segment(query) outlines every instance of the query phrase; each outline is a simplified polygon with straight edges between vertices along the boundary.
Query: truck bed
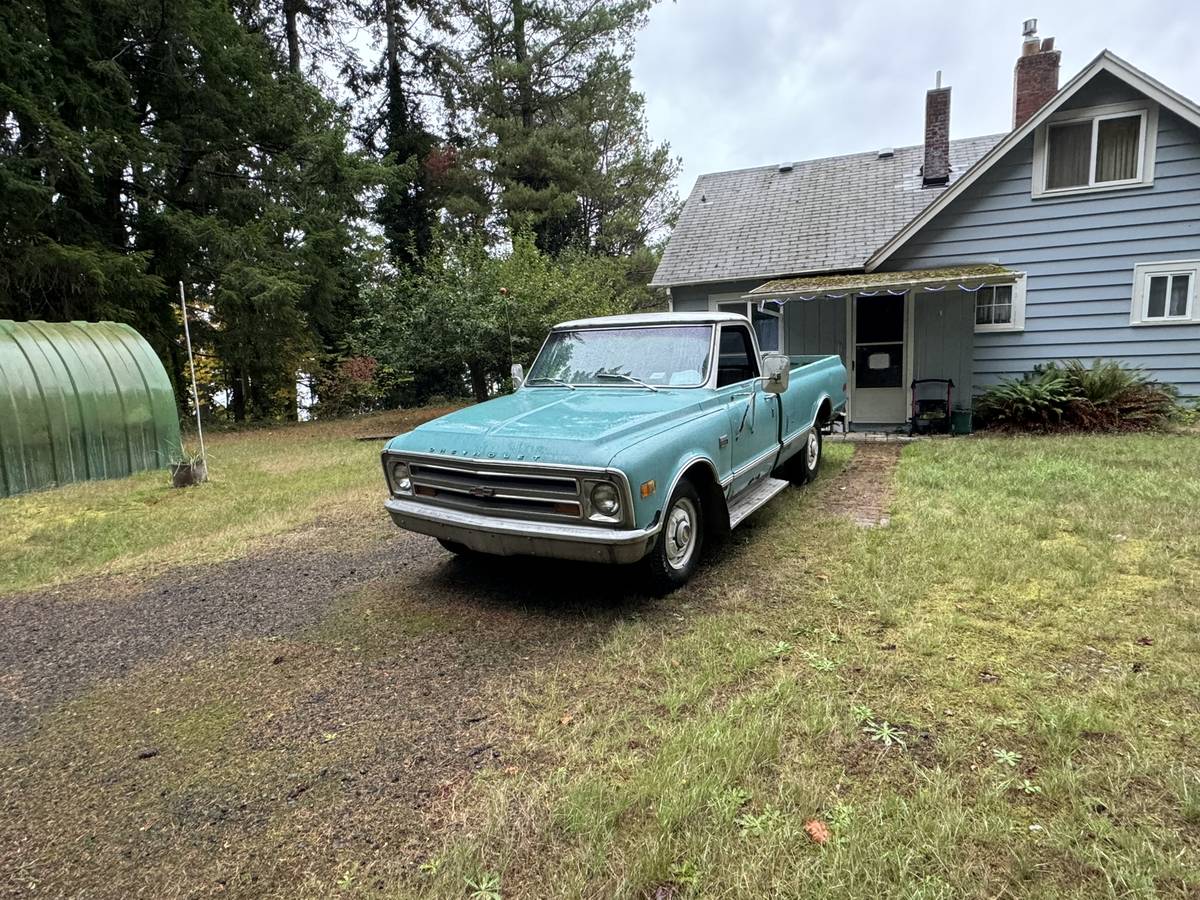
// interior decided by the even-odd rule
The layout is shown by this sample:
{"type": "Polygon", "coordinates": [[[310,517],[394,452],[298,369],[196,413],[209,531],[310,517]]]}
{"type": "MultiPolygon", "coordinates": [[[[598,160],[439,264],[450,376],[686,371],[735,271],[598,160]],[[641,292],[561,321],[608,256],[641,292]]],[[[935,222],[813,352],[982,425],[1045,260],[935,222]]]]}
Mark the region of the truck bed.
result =
{"type": "Polygon", "coordinates": [[[830,354],[821,354],[819,355],[789,355],[789,360],[793,370],[804,367],[829,358],[830,354]]]}

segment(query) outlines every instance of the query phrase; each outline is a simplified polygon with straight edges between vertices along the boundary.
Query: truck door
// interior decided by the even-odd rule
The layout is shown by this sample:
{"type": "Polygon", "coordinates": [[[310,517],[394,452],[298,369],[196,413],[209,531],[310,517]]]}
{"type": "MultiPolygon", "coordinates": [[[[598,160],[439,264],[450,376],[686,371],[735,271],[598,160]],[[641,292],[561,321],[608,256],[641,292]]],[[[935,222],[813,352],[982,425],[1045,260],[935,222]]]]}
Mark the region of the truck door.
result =
{"type": "Polygon", "coordinates": [[[777,398],[763,390],[760,375],[760,361],[755,344],[747,326],[735,323],[721,325],[716,389],[727,406],[729,432],[725,437],[730,445],[733,480],[728,496],[735,496],[770,473],[778,448],[779,423],[777,398]]]}

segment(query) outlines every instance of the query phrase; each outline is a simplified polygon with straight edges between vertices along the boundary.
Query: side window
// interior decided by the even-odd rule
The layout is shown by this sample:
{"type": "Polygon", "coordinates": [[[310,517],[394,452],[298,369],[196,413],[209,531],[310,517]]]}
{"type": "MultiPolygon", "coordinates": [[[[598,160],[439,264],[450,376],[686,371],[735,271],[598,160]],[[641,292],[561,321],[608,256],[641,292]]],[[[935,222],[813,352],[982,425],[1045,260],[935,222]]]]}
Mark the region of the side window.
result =
{"type": "Polygon", "coordinates": [[[1136,264],[1135,269],[1131,315],[1131,325],[1165,325],[1183,323],[1194,323],[1200,321],[1200,301],[1197,297],[1197,286],[1200,281],[1200,261],[1186,261],[1136,264]]]}
{"type": "Polygon", "coordinates": [[[759,365],[749,333],[745,327],[736,325],[721,327],[717,381],[718,388],[748,380],[759,376],[759,365]]]}

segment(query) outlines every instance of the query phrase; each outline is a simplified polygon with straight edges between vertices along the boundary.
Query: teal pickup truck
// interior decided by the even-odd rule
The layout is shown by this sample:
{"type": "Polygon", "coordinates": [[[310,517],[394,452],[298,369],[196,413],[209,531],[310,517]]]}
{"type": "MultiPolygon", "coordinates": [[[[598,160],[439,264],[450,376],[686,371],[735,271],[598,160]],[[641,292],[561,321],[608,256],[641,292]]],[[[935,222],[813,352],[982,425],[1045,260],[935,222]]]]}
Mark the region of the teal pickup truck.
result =
{"type": "Polygon", "coordinates": [[[381,457],[390,495],[385,507],[398,527],[433,536],[454,553],[526,555],[645,565],[651,589],[662,592],[684,583],[694,571],[705,540],[726,533],[790,484],[805,484],[815,476],[821,461],[822,431],[845,409],[847,374],[838,356],[790,357],[759,352],[755,333],[746,317],[724,313],[661,313],[570,321],[553,328],[525,378],[519,366],[512,367],[516,392],[440,417],[388,442],[381,457]]]}

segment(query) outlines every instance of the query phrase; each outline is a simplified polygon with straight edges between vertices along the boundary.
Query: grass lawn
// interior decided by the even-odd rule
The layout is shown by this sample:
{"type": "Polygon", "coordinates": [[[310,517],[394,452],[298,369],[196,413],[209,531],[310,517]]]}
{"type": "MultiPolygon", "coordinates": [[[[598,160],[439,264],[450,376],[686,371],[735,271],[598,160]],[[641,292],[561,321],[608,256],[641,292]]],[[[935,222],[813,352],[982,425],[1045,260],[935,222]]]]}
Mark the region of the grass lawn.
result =
{"type": "Polygon", "coordinates": [[[145,573],[181,563],[226,558],[243,553],[250,542],[288,530],[319,515],[331,515],[379,502],[384,481],[377,462],[381,441],[352,441],[353,436],[398,433],[448,410],[436,408],[386,413],[345,421],[216,434],[206,437],[211,481],[201,490],[172,490],[166,471],[147,471],[125,479],[76,483],[61,488],[0,499],[0,594],[95,573],[145,573]]]}
{"type": "MultiPolygon", "coordinates": [[[[814,489],[787,492],[740,528],[687,587],[664,599],[603,600],[605,569],[447,561],[435,551],[332,606],[328,620],[300,634],[236,642],[216,652],[165,659],[100,685],[41,719],[35,732],[0,747],[0,845],[20,848],[13,871],[51,893],[68,884],[90,895],[231,896],[760,898],[765,897],[1198,897],[1200,889],[1200,439],[1183,434],[1118,437],[987,438],[925,441],[904,448],[889,527],[862,530],[838,513],[837,471],[851,456],[847,445],[827,445],[826,469],[814,489]],[[486,733],[446,738],[465,755],[475,743],[500,750],[498,761],[429,787],[420,806],[396,801],[390,785],[464,720],[486,733]],[[412,724],[432,695],[444,712],[423,732],[412,724]],[[830,832],[823,845],[808,836],[816,819],[830,832]]],[[[83,572],[169,565],[196,554],[179,536],[201,533],[200,552],[224,557],[331,506],[379,503],[375,444],[355,444],[319,427],[214,441],[216,482],[190,499],[146,475],[137,505],[105,483],[4,501],[0,516],[19,509],[24,538],[0,532],[1,590],[83,572]]]]}
{"type": "Polygon", "coordinates": [[[427,893],[447,897],[497,884],[505,896],[900,897],[1195,897],[1200,890],[1200,448],[1194,436],[1136,436],[923,442],[904,450],[890,528],[859,530],[795,494],[760,517],[690,589],[672,597],[670,618],[632,618],[595,652],[508,687],[505,711],[526,760],[480,779],[457,804],[459,835],[425,866],[427,893]],[[804,828],[816,818],[832,835],[819,847],[804,828]]]}

